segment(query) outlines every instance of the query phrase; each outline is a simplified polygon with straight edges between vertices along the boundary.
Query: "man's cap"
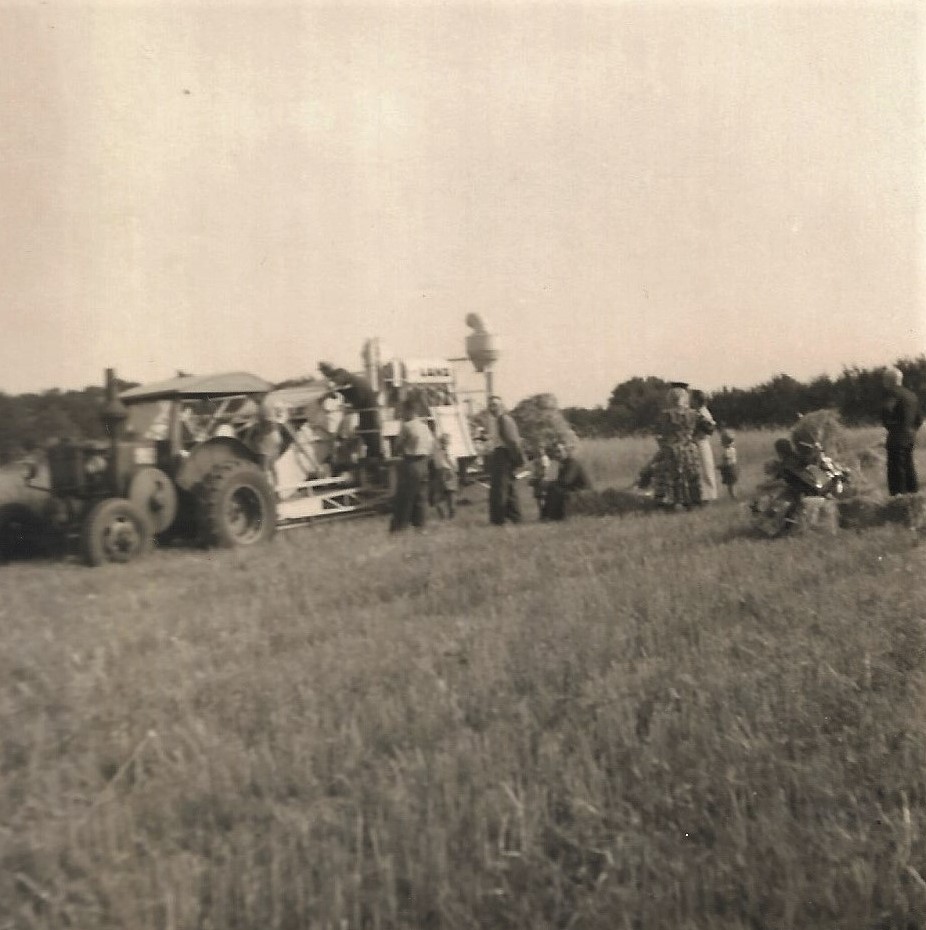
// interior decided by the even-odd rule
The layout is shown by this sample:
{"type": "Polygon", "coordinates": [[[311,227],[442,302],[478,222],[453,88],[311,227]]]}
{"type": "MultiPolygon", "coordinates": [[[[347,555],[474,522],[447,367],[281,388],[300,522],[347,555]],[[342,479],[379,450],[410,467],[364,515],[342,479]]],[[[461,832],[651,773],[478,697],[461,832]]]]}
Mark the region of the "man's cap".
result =
{"type": "Polygon", "coordinates": [[[677,381],[670,382],[670,387],[675,388],[687,390],[689,387],[689,382],[677,381]]]}

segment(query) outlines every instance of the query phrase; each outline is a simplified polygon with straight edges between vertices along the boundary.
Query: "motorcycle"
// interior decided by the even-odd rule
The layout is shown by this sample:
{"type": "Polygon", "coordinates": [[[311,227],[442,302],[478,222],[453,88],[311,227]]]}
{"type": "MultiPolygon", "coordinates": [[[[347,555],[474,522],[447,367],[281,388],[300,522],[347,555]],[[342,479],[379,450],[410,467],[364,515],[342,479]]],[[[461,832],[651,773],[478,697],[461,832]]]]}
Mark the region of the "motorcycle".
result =
{"type": "Polygon", "coordinates": [[[829,499],[837,499],[843,495],[850,478],[849,470],[835,463],[824,451],[818,442],[796,452],[782,448],[784,444],[791,445],[785,439],[775,444],[780,457],[767,468],[772,480],[761,488],[761,493],[750,506],[754,526],[765,536],[773,538],[785,535],[797,524],[804,499],[810,497],[829,499]]]}

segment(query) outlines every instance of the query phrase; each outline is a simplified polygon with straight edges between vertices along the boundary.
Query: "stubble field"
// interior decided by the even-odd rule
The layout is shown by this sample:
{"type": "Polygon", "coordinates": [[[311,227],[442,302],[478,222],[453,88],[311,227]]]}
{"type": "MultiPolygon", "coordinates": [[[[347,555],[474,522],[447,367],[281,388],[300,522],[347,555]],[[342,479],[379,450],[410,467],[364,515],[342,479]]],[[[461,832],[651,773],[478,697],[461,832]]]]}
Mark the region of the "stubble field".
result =
{"type": "MultiPolygon", "coordinates": [[[[832,928],[875,930],[926,926],[926,545],[901,525],[768,542],[752,535],[742,504],[724,500],[693,514],[640,513],[539,524],[524,486],[528,524],[504,529],[487,526],[483,492],[474,490],[456,522],[390,539],[383,519],[368,519],[290,531],[255,552],[165,550],[130,566],[88,570],[73,562],[18,562],[0,568],[0,740],[0,927],[159,930],[434,928],[832,928]]],[[[600,485],[626,487],[652,450],[649,441],[588,443],[584,452],[600,485]]],[[[773,434],[742,435],[743,498],[759,480],[773,434]]],[[[878,433],[853,434],[857,450],[873,444],[878,433]]]]}

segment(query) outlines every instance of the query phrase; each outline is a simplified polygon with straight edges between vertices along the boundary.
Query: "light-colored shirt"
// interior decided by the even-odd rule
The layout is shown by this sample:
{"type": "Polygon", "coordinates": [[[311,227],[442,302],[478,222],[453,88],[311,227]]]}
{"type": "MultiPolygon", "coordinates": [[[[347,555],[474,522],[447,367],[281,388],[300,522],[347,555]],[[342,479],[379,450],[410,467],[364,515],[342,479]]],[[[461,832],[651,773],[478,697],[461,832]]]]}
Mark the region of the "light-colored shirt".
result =
{"type": "Polygon", "coordinates": [[[398,453],[405,456],[430,456],[434,453],[436,446],[436,440],[433,433],[424,421],[418,418],[402,422],[396,441],[398,453]]]}

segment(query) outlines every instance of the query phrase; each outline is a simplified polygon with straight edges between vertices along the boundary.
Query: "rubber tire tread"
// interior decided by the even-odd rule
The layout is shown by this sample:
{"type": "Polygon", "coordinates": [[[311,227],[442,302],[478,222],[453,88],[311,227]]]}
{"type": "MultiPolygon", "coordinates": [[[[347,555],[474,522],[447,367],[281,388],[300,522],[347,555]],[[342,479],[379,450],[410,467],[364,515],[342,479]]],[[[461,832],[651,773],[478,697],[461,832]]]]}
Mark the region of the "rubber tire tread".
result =
{"type": "Polygon", "coordinates": [[[145,515],[135,504],[124,498],[107,498],[94,505],[81,526],[80,535],[80,549],[85,561],[92,567],[98,567],[110,562],[122,564],[141,558],[150,552],[154,544],[153,531],[145,515]],[[125,559],[113,559],[109,558],[102,544],[102,525],[120,511],[135,522],[142,541],[137,552],[125,559]]]}
{"type": "Polygon", "coordinates": [[[232,548],[242,545],[235,536],[230,533],[224,519],[224,501],[232,486],[246,485],[257,492],[264,506],[264,520],[260,535],[250,542],[243,544],[249,546],[268,541],[275,535],[277,520],[275,494],[262,470],[254,463],[237,460],[232,460],[215,465],[197,488],[198,510],[198,525],[200,541],[205,545],[223,548],[232,548]]]}

